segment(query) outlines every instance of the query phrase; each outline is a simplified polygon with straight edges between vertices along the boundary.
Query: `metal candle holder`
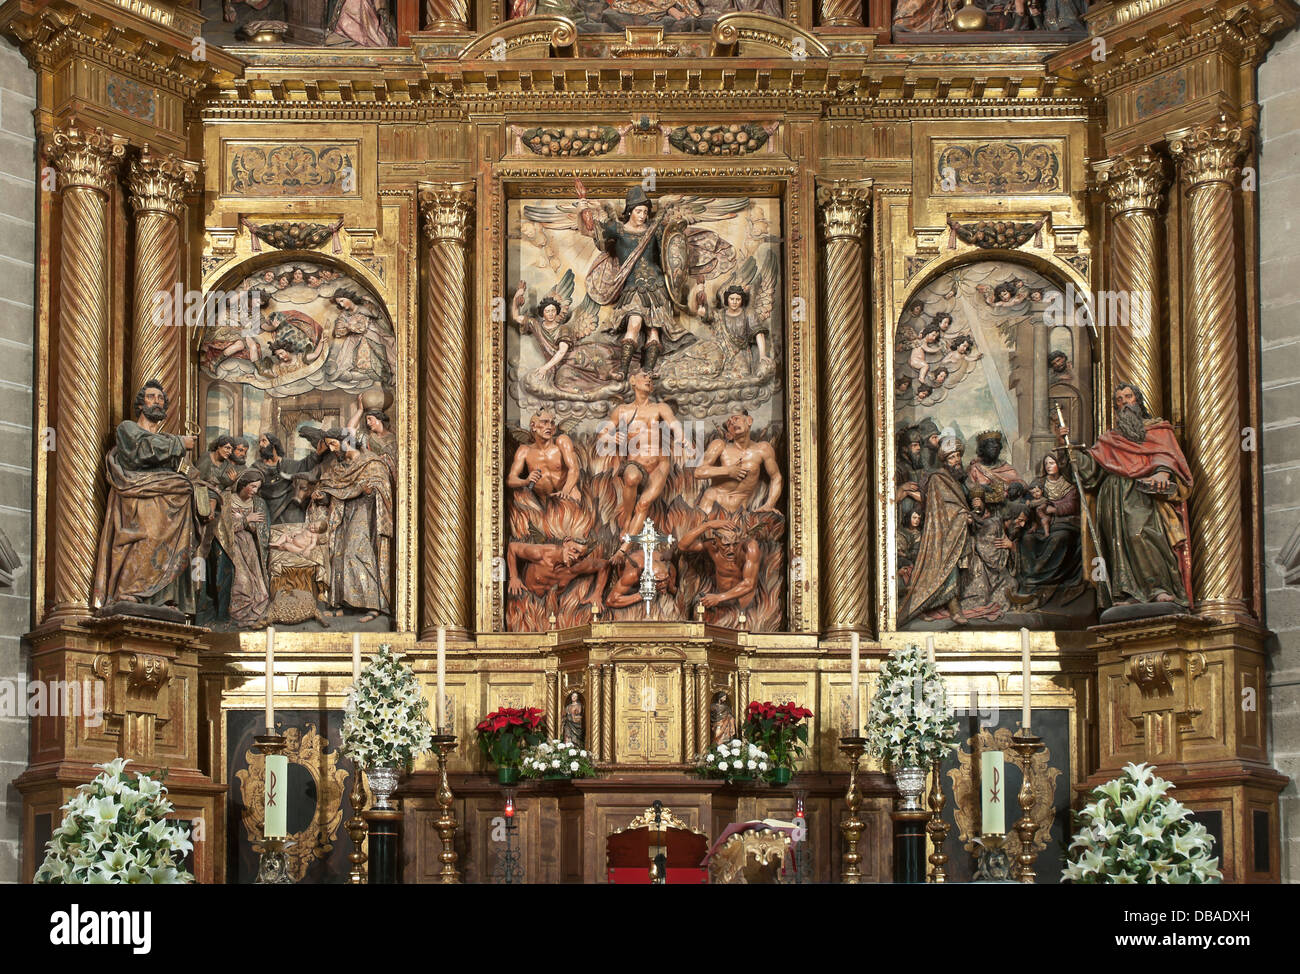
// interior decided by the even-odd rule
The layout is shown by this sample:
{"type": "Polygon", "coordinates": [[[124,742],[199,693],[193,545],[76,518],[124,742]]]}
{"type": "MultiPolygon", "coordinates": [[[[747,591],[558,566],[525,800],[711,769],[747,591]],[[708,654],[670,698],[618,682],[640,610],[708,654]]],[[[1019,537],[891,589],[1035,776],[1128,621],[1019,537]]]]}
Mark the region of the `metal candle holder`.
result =
{"type": "Polygon", "coordinates": [[[359,764],[354,767],[352,788],[349,796],[353,816],[343,825],[350,836],[354,849],[349,855],[351,865],[348,884],[362,885],[367,883],[367,873],[366,868],[367,856],[363,846],[368,832],[368,826],[362,815],[365,803],[365,793],[362,783],[363,771],[359,764]]]}
{"type": "Polygon", "coordinates": [[[858,844],[865,825],[857,815],[862,797],[858,785],[858,773],[860,760],[865,750],[866,741],[864,737],[845,736],[840,739],[839,749],[848,757],[850,764],[850,776],[846,799],[849,815],[841,826],[845,843],[842,874],[842,882],[846,884],[859,884],[861,880],[860,864],[861,856],[858,850],[858,844]]]}
{"type": "Polygon", "coordinates": [[[1033,867],[1038,855],[1032,843],[1038,828],[1030,814],[1035,803],[1036,791],[1033,780],[1032,758],[1035,753],[1043,748],[1042,740],[1030,732],[1028,728],[1024,728],[1012,737],[1013,746],[1023,760],[1022,785],[1018,796],[1023,815],[1014,826],[1022,844],[1013,869],[1013,876],[1021,883],[1031,884],[1035,882],[1036,874],[1033,867]]]}
{"type": "Polygon", "coordinates": [[[433,736],[433,746],[437,754],[439,781],[437,800],[441,812],[433,824],[442,842],[442,851],[440,858],[442,865],[439,875],[439,883],[458,884],[462,882],[461,875],[457,867],[458,855],[453,844],[458,826],[453,810],[453,797],[447,774],[447,755],[456,748],[457,739],[455,735],[439,733],[433,736]]]}
{"type": "Polygon", "coordinates": [[[931,882],[937,884],[946,883],[945,867],[949,858],[943,848],[950,828],[942,819],[942,812],[947,801],[942,789],[940,773],[941,762],[937,758],[932,765],[932,783],[928,801],[932,813],[926,825],[934,850],[928,859],[932,867],[931,882]]]}
{"type": "MultiPolygon", "coordinates": [[[[285,839],[278,837],[270,838],[265,836],[265,816],[263,830],[263,847],[259,857],[258,871],[254,884],[292,884],[284,851],[285,839]]],[[[254,737],[255,747],[260,753],[268,757],[283,754],[286,748],[286,740],[283,735],[271,733],[254,737]]]]}

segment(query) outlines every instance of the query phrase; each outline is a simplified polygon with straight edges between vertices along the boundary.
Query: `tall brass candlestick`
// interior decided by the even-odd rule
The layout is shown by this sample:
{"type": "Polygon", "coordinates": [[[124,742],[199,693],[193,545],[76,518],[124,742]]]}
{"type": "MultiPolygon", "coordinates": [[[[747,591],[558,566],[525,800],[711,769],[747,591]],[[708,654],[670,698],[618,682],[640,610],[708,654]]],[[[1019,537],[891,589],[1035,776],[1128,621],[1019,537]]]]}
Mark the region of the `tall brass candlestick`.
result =
{"type": "Polygon", "coordinates": [[[352,841],[354,849],[349,855],[351,865],[348,884],[367,884],[367,872],[365,866],[367,858],[363,845],[368,831],[367,824],[362,816],[365,800],[365,793],[362,784],[362,770],[359,765],[354,768],[352,788],[349,797],[352,809],[352,817],[345,823],[345,827],[352,841]]]}
{"type": "Polygon", "coordinates": [[[1023,760],[1023,779],[1018,798],[1023,814],[1014,827],[1022,843],[1013,874],[1019,882],[1030,884],[1035,882],[1036,874],[1033,867],[1038,855],[1033,847],[1033,839],[1038,827],[1030,815],[1035,802],[1035,790],[1032,774],[1032,759],[1034,754],[1043,747],[1041,738],[1023,732],[1012,736],[1013,745],[1023,760]]]}
{"type": "Polygon", "coordinates": [[[442,851],[440,858],[442,865],[438,881],[445,884],[459,884],[462,880],[456,865],[458,857],[454,845],[455,834],[458,826],[453,811],[453,797],[447,774],[447,756],[456,747],[456,736],[451,734],[436,734],[433,738],[433,745],[437,753],[439,784],[437,799],[441,812],[433,824],[442,842],[442,851]]]}
{"type": "Polygon", "coordinates": [[[932,814],[925,829],[929,833],[934,850],[929,858],[933,870],[930,881],[937,884],[946,883],[945,867],[949,858],[943,849],[950,827],[942,820],[942,812],[947,800],[942,789],[940,773],[941,761],[936,759],[932,765],[932,783],[928,803],[932,814]]]}
{"type": "Polygon", "coordinates": [[[859,843],[864,824],[858,817],[861,795],[858,785],[858,773],[860,760],[865,750],[866,739],[858,736],[846,736],[841,738],[839,748],[850,760],[850,776],[846,799],[850,816],[841,824],[845,845],[842,874],[842,882],[846,884],[857,884],[861,882],[859,843]]]}

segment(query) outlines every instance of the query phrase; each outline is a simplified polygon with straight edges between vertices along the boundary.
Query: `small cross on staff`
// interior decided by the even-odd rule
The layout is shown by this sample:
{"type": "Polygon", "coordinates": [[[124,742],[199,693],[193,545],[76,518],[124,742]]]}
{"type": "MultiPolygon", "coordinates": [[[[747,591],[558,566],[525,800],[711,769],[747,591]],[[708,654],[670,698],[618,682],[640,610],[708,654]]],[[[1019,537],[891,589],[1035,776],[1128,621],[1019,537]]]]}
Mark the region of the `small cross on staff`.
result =
{"type": "Polygon", "coordinates": [[[647,518],[640,534],[634,535],[624,534],[622,540],[625,546],[634,543],[640,545],[644,555],[643,569],[640,576],[639,592],[645,605],[646,618],[650,617],[650,606],[657,596],[657,588],[653,561],[656,548],[660,546],[669,547],[674,541],[672,536],[659,533],[656,529],[652,519],[647,518]]]}

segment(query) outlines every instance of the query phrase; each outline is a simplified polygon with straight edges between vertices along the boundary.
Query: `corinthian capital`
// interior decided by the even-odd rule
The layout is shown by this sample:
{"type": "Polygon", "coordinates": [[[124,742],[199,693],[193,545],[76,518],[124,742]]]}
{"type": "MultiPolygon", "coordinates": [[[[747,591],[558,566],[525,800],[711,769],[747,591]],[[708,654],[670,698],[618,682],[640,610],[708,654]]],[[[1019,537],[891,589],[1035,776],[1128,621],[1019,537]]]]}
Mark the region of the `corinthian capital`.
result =
{"type": "Polygon", "coordinates": [[[1132,152],[1099,162],[1094,167],[1099,185],[1105,190],[1109,210],[1114,216],[1132,211],[1156,210],[1170,182],[1165,173],[1164,160],[1146,147],[1132,152]]]}
{"type": "Polygon", "coordinates": [[[468,243],[474,207],[474,185],[470,182],[447,182],[432,184],[419,192],[419,200],[424,219],[424,230],[430,242],[446,240],[462,243],[468,243]]]}
{"type": "Polygon", "coordinates": [[[112,185],[118,167],[125,157],[127,140],[119,135],[106,133],[100,126],[89,132],[79,127],[75,118],[70,119],[66,128],[56,131],[46,147],[46,157],[58,169],[60,187],[83,186],[107,193],[112,185]]]}
{"type": "Polygon", "coordinates": [[[856,181],[836,180],[818,186],[817,199],[822,226],[827,239],[848,238],[859,239],[864,235],[870,204],[871,181],[856,181]]]}
{"type": "Polygon", "coordinates": [[[128,184],[131,205],[137,214],[156,210],[178,217],[183,211],[185,193],[193,189],[197,178],[198,164],[184,160],[171,153],[163,157],[154,154],[147,143],[130,166],[128,184]]]}
{"type": "Polygon", "coordinates": [[[1221,113],[1214,123],[1178,131],[1168,136],[1170,153],[1179,164],[1182,181],[1188,187],[1215,182],[1234,184],[1240,176],[1240,158],[1250,145],[1252,135],[1249,129],[1221,113]]]}

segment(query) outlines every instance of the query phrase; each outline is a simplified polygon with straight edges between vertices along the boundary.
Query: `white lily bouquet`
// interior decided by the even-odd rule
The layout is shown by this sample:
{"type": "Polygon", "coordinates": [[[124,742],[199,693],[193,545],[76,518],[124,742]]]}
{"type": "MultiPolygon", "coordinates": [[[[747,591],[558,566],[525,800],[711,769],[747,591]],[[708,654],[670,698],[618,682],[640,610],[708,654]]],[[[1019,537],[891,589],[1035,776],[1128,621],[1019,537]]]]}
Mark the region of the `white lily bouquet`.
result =
{"type": "Polygon", "coordinates": [[[766,775],[771,767],[770,757],[763,749],[752,743],[736,738],[716,743],[706,750],[699,760],[697,770],[702,777],[725,778],[729,780],[740,778],[760,778],[766,775]]]}
{"type": "Polygon", "coordinates": [[[427,715],[428,704],[411,667],[400,663],[400,655],[392,652],[389,645],[383,644],[370,664],[362,670],[359,682],[349,691],[342,728],[342,752],[359,766],[368,769],[391,767],[410,770],[416,757],[432,749],[433,730],[427,715]]]}
{"type": "Polygon", "coordinates": [[[926,767],[956,746],[957,720],[950,714],[944,683],[936,668],[916,645],[893,650],[881,667],[878,685],[870,706],[866,731],[867,749],[873,755],[883,759],[891,768],[926,767]]]}
{"type": "Polygon", "coordinates": [[[161,781],[142,773],[126,773],[127,759],[119,758],[94,766],[102,771],[90,783],[79,786],[77,793],[62,809],[67,813],[46,846],[46,857],[34,876],[34,882],[44,884],[185,884],[195,882],[192,874],[180,867],[184,857],[193,849],[188,828],[165,817],[174,810],[161,781]]]}
{"type": "Polygon", "coordinates": [[[521,773],[524,777],[537,778],[551,777],[578,778],[596,777],[597,772],[588,751],[574,744],[557,739],[537,743],[524,751],[521,760],[521,773]]]}
{"type": "Polygon", "coordinates": [[[1154,774],[1153,766],[1128,764],[1122,776],[1092,790],[1090,803],[1079,812],[1075,820],[1079,829],[1070,846],[1071,859],[1062,876],[1068,882],[1084,884],[1206,884],[1222,882],[1218,857],[1210,858],[1214,840],[1204,826],[1191,820],[1192,811],[1165,794],[1176,786],[1154,774]]]}

